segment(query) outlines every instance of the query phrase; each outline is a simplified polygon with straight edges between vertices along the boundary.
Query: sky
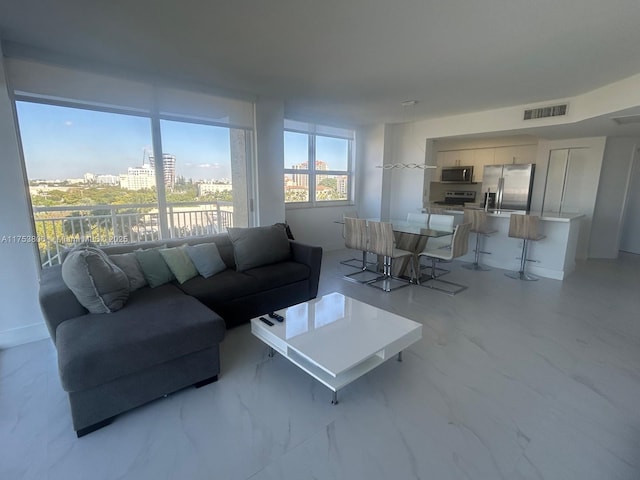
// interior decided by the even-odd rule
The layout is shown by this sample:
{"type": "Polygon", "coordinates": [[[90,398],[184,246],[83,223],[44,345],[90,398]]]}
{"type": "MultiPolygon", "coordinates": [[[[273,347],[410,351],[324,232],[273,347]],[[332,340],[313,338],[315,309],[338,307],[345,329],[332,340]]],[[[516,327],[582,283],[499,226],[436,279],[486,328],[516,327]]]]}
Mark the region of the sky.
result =
{"type": "MultiPolygon", "coordinates": [[[[50,179],[81,178],[86,173],[115,175],[127,172],[128,167],[141,166],[152,152],[151,121],[147,118],[24,102],[17,102],[17,111],[28,179],[50,179]]],[[[160,125],[164,152],[176,155],[176,174],[195,179],[214,179],[231,178],[229,130],[225,128],[163,120],[160,125]]]]}
{"type": "MultiPolygon", "coordinates": [[[[127,172],[127,168],[141,166],[152,152],[151,122],[148,118],[19,101],[16,105],[27,173],[29,180],[43,179],[50,180],[72,178],[82,178],[85,173],[119,175],[127,172]]],[[[163,153],[176,155],[176,175],[197,180],[231,179],[230,142],[228,128],[161,120],[161,132],[163,153]]],[[[329,163],[329,169],[347,170],[347,141],[328,137],[317,137],[316,158],[329,163]]],[[[285,167],[307,161],[307,135],[288,132],[285,136],[285,167]]]]}

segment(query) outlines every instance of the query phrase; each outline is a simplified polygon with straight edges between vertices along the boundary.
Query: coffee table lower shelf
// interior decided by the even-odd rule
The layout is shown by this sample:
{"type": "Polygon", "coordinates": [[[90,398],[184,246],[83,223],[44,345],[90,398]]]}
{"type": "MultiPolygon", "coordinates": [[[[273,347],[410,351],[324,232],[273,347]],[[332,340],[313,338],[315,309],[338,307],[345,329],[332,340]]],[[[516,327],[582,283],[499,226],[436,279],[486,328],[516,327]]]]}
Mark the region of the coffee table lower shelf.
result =
{"type": "Polygon", "coordinates": [[[421,339],[421,329],[399,339],[350,367],[337,373],[331,372],[314,362],[303,354],[284,342],[276,335],[271,334],[258,319],[253,319],[251,325],[252,333],[270,347],[269,357],[273,356],[274,352],[278,352],[285,358],[315,379],[327,387],[333,392],[332,401],[333,405],[338,404],[337,391],[369,372],[395,355],[398,361],[402,361],[402,350],[421,339]]]}

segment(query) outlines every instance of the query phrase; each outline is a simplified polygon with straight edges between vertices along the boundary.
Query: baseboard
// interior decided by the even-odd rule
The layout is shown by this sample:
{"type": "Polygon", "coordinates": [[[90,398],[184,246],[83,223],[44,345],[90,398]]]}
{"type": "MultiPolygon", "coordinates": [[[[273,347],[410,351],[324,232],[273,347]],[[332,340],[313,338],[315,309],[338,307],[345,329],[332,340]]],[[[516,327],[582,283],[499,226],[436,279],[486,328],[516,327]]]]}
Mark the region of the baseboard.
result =
{"type": "Polygon", "coordinates": [[[20,327],[11,329],[0,332],[0,349],[5,349],[32,342],[44,339],[50,337],[46,326],[44,322],[20,327]]]}

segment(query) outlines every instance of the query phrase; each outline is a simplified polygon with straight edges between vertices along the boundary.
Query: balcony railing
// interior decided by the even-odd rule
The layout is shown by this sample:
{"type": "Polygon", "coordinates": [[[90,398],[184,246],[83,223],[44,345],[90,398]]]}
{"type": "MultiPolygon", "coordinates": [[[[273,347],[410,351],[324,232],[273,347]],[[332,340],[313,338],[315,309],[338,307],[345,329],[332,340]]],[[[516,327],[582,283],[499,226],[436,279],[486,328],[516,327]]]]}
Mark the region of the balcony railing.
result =
{"type": "MultiPolygon", "coordinates": [[[[38,244],[42,267],[60,263],[60,252],[76,243],[89,240],[98,245],[124,244],[158,240],[163,237],[160,231],[159,212],[156,204],[126,204],[122,205],[87,205],[44,207],[34,207],[34,217],[38,244]]],[[[169,238],[179,238],[224,232],[226,227],[233,226],[233,206],[231,202],[215,201],[217,202],[188,202],[167,204],[167,218],[169,238]]]]}

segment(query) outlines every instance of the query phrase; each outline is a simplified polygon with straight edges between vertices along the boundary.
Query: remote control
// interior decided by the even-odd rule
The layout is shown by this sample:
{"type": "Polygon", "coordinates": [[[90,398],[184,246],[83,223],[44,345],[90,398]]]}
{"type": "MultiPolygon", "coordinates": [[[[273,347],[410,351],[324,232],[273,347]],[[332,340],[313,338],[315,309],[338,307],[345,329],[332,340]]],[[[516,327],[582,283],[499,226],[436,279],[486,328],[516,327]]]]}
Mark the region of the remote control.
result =
{"type": "Polygon", "coordinates": [[[260,320],[264,323],[270,326],[273,326],[274,324],[274,323],[267,319],[263,317],[260,317],[260,320]]]}
{"type": "Polygon", "coordinates": [[[268,315],[269,317],[274,319],[278,321],[279,322],[283,322],[284,318],[284,317],[274,312],[270,312],[268,315]]]}

